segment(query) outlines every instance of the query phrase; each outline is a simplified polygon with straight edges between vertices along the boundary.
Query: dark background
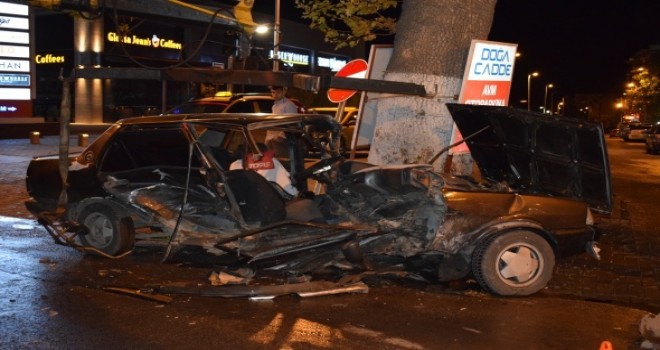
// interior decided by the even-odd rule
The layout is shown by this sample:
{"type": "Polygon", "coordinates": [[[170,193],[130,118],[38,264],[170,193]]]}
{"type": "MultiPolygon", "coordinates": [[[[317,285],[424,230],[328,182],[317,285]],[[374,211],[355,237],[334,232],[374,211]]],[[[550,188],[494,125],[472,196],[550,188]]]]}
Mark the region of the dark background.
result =
{"type": "MultiPolygon", "coordinates": [[[[542,94],[546,84],[554,84],[556,93],[563,95],[593,93],[622,93],[630,68],[627,61],[638,51],[660,43],[660,0],[498,0],[489,40],[516,43],[521,56],[516,63],[511,101],[526,98],[527,74],[537,70],[541,75],[533,80],[532,86],[534,95],[542,94]]],[[[294,7],[294,0],[281,0],[281,17],[300,21],[301,12],[294,7]]],[[[254,11],[275,14],[275,0],[255,0],[254,11]]]]}

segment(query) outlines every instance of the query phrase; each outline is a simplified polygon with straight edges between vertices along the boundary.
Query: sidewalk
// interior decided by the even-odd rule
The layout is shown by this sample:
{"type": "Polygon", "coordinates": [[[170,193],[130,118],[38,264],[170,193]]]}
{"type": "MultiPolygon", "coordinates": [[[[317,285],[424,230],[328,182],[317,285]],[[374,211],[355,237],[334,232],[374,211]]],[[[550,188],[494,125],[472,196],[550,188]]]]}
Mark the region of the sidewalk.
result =
{"type": "MultiPolygon", "coordinates": [[[[31,214],[25,209],[23,203],[28,197],[25,187],[25,178],[28,165],[31,159],[36,156],[55,155],[59,153],[59,136],[41,136],[39,144],[32,144],[30,139],[0,139],[0,194],[0,216],[5,216],[25,218],[33,218],[31,214]]],[[[85,148],[78,146],[78,135],[70,136],[70,152],[80,152],[85,148]]],[[[90,142],[98,135],[89,135],[89,142],[90,142]]]]}
{"type": "MultiPolygon", "coordinates": [[[[660,312],[660,233],[656,230],[657,200],[657,192],[660,188],[650,189],[643,194],[634,193],[640,189],[634,187],[627,181],[615,179],[615,207],[611,216],[598,216],[599,226],[606,235],[600,241],[602,260],[598,261],[585,254],[564,259],[558,261],[554,275],[548,287],[540,294],[608,303],[636,306],[654,313],[660,312]]],[[[0,193],[0,216],[27,218],[33,218],[23,206],[23,201],[27,199],[24,182],[25,172],[30,159],[35,156],[57,154],[59,149],[59,138],[55,136],[42,136],[40,144],[31,144],[29,139],[0,140],[0,193]]],[[[78,146],[78,135],[70,138],[71,152],[81,152],[84,148],[78,146]]],[[[90,141],[98,135],[90,135],[90,141]]]]}

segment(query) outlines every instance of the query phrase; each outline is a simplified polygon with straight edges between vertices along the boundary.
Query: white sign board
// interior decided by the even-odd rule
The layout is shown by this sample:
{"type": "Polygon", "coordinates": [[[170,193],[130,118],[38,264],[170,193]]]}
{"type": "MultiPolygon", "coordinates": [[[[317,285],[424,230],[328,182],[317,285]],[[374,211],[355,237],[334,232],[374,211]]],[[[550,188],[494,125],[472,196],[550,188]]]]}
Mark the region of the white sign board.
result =
{"type": "MultiPolygon", "coordinates": [[[[515,60],[517,45],[513,44],[479,40],[472,40],[461,88],[459,103],[478,105],[507,106],[508,102],[515,60]]],[[[470,153],[466,142],[450,149],[450,154],[470,153]]],[[[454,124],[451,144],[457,143],[463,138],[454,124]]]]}
{"type": "Polygon", "coordinates": [[[0,44],[0,57],[23,58],[30,58],[30,51],[28,46],[5,45],[0,44]]]}
{"type": "MultiPolygon", "coordinates": [[[[351,149],[354,150],[367,147],[371,145],[375,128],[377,115],[377,101],[381,93],[371,92],[362,92],[356,124],[352,141],[351,149]]],[[[366,79],[384,80],[385,72],[393,51],[392,45],[372,45],[368,62],[368,69],[366,79]]]]}
{"type": "Polygon", "coordinates": [[[0,42],[5,43],[23,44],[27,45],[30,43],[29,32],[16,32],[12,31],[0,30],[0,42]]]}
{"type": "Polygon", "coordinates": [[[37,89],[32,83],[34,65],[30,58],[30,33],[31,13],[28,5],[0,1],[0,87],[0,111],[3,117],[32,117],[32,104],[31,100],[37,89]]]}
{"type": "Polygon", "coordinates": [[[0,28],[5,29],[10,29],[29,30],[29,20],[26,18],[7,16],[0,15],[0,28]]]}
{"type": "Polygon", "coordinates": [[[31,98],[30,89],[24,88],[0,88],[0,94],[3,100],[30,100],[31,98]]]}
{"type": "Polygon", "coordinates": [[[18,60],[6,59],[0,58],[0,71],[19,72],[30,72],[30,61],[26,60],[18,60]]]}
{"type": "Polygon", "coordinates": [[[4,1],[0,1],[0,12],[4,14],[27,16],[29,15],[29,10],[28,5],[24,5],[6,2],[4,1]]]}

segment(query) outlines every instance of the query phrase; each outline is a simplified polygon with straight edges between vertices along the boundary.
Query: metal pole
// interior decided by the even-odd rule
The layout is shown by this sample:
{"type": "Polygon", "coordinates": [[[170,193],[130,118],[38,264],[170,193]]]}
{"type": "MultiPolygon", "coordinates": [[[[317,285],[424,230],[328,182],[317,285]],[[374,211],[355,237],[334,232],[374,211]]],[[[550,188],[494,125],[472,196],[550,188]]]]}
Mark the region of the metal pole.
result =
{"type": "Polygon", "coordinates": [[[554,93],[553,91],[550,95],[550,113],[551,115],[554,114],[554,93]]]}
{"type": "Polygon", "coordinates": [[[280,0],[276,0],[275,16],[274,35],[273,61],[273,71],[275,72],[279,71],[279,56],[280,34],[280,0]]]}
{"type": "MultiPolygon", "coordinates": [[[[547,105],[548,89],[551,89],[555,86],[552,84],[546,84],[545,88],[544,103],[543,108],[544,106],[544,113],[547,113],[547,105]]],[[[552,111],[552,107],[551,105],[551,109],[552,111]]],[[[552,114],[551,112],[550,114],[552,114]]],[[[552,105],[552,102],[551,103],[552,105]]]]}
{"type": "Polygon", "coordinates": [[[528,79],[527,83],[528,87],[527,92],[527,99],[528,111],[531,111],[531,80],[532,74],[528,74],[528,79]]]}

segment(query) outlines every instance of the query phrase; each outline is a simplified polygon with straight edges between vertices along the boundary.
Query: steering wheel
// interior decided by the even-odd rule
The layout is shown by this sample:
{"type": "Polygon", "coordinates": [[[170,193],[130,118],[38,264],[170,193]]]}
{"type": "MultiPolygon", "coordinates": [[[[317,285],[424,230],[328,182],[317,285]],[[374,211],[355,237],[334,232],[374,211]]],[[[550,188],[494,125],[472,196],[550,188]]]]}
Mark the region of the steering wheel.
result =
{"type": "Polygon", "coordinates": [[[324,182],[330,182],[330,179],[327,175],[327,171],[331,169],[334,164],[342,160],[343,160],[343,156],[339,155],[324,159],[322,159],[315,163],[311,166],[295,174],[296,181],[304,181],[308,178],[312,178],[319,181],[324,182]]]}

